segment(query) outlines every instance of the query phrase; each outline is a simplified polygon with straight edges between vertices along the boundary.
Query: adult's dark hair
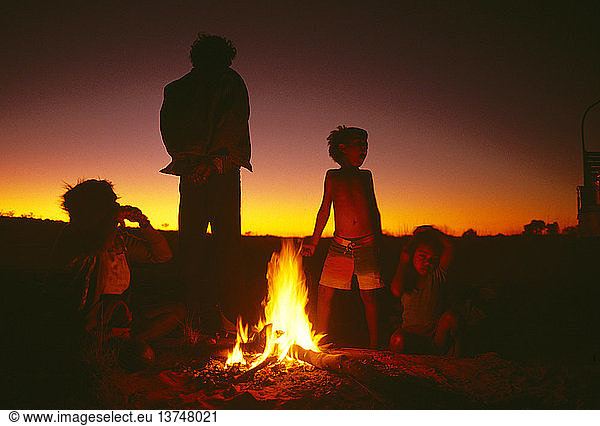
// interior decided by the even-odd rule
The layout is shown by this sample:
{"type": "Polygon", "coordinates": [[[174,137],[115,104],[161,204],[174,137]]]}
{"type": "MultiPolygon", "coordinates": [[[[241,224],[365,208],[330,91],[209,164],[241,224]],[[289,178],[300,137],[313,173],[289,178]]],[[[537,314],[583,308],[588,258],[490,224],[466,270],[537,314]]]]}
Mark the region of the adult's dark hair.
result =
{"type": "Polygon", "coordinates": [[[229,67],[236,55],[237,51],[232,41],[220,36],[199,33],[197,38],[193,43],[190,50],[190,57],[193,67],[229,67]]]}
{"type": "Polygon", "coordinates": [[[355,127],[347,127],[344,125],[339,125],[336,129],[332,130],[327,138],[329,149],[329,154],[332,159],[339,164],[342,165],[343,154],[340,149],[340,146],[349,142],[357,136],[362,138],[366,141],[368,136],[367,131],[363,129],[355,127]]]}

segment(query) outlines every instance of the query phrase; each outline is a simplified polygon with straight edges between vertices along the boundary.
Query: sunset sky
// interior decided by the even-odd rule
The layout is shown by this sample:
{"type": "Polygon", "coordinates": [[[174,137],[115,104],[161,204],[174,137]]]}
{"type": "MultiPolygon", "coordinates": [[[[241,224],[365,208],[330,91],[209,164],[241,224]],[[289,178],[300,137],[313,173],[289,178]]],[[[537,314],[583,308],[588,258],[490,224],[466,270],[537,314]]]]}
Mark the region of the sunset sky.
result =
{"type": "MultiPolygon", "coordinates": [[[[158,117],[164,85],[190,71],[189,47],[199,31],[230,37],[239,51],[232,67],[243,76],[250,94],[253,173],[242,171],[242,231],[255,234],[310,235],[322,195],[324,171],[337,165],[327,155],[326,136],[339,124],[363,127],[369,132],[369,152],[364,167],[372,170],[384,231],[404,235],[420,224],[436,224],[456,236],[472,227],[481,234],[516,233],[533,218],[558,223],[562,227],[576,224],[576,186],[582,183],[580,123],[584,109],[600,97],[599,6],[583,6],[594,2],[564,2],[564,7],[501,2],[497,7],[456,5],[451,2],[241,2],[219,1],[54,3],[25,1],[3,9],[1,20],[0,114],[0,211],[66,220],[58,201],[65,185],[86,177],[111,179],[121,203],[138,205],[158,229],[177,229],[178,179],[157,172],[170,161],[160,138],[158,117]]],[[[586,124],[586,142],[590,150],[600,151],[600,106],[590,112],[586,124]]]]}

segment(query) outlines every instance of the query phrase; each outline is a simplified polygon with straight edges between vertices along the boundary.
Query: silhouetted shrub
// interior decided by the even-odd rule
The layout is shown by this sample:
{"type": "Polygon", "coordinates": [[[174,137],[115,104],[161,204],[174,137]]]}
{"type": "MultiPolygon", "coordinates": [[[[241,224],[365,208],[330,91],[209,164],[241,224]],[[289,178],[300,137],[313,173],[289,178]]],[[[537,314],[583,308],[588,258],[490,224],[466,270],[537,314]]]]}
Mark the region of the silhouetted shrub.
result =
{"type": "Polygon", "coordinates": [[[554,223],[548,223],[546,226],[546,234],[551,235],[557,235],[559,232],[559,226],[557,222],[552,222],[554,223]]]}
{"type": "Polygon", "coordinates": [[[544,221],[540,220],[535,220],[534,218],[529,224],[525,225],[524,224],[524,229],[523,234],[526,235],[542,235],[546,229],[546,225],[544,221]]]}
{"type": "Polygon", "coordinates": [[[462,238],[470,239],[473,238],[477,237],[477,233],[474,229],[470,228],[462,234],[462,238]]]}

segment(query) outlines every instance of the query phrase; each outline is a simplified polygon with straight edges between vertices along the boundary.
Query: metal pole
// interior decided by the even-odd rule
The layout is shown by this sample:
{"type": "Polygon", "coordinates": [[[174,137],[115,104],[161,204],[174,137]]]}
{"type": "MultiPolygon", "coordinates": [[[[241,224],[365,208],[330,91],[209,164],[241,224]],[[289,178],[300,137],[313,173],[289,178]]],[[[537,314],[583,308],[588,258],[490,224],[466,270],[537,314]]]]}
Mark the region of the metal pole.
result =
{"type": "Polygon", "coordinates": [[[595,106],[600,103],[600,99],[598,99],[590,105],[588,106],[584,112],[581,122],[581,133],[582,149],[583,165],[584,183],[584,187],[585,187],[589,184],[588,179],[586,175],[585,146],[584,141],[584,124],[586,116],[591,109],[595,106]]]}

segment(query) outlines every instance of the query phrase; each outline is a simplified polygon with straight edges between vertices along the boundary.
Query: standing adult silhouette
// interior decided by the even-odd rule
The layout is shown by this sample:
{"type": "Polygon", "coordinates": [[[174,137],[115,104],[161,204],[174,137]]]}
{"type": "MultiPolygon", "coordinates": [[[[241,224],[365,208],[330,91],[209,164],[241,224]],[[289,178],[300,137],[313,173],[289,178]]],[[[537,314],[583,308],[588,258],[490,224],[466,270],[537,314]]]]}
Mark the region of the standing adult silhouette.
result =
{"type": "Polygon", "coordinates": [[[173,161],[160,172],[180,176],[179,233],[179,255],[183,282],[186,288],[188,308],[199,315],[203,329],[211,334],[222,327],[221,310],[231,309],[231,296],[239,279],[239,244],[241,239],[240,216],[241,191],[240,180],[240,167],[252,170],[250,162],[250,142],[248,121],[250,112],[247,88],[241,76],[230,67],[236,54],[236,49],[231,41],[216,35],[200,34],[191,46],[190,57],[193,68],[190,72],[166,86],[160,114],[160,126],[163,142],[173,161]],[[211,223],[212,243],[207,236],[207,226],[211,223]]]}

